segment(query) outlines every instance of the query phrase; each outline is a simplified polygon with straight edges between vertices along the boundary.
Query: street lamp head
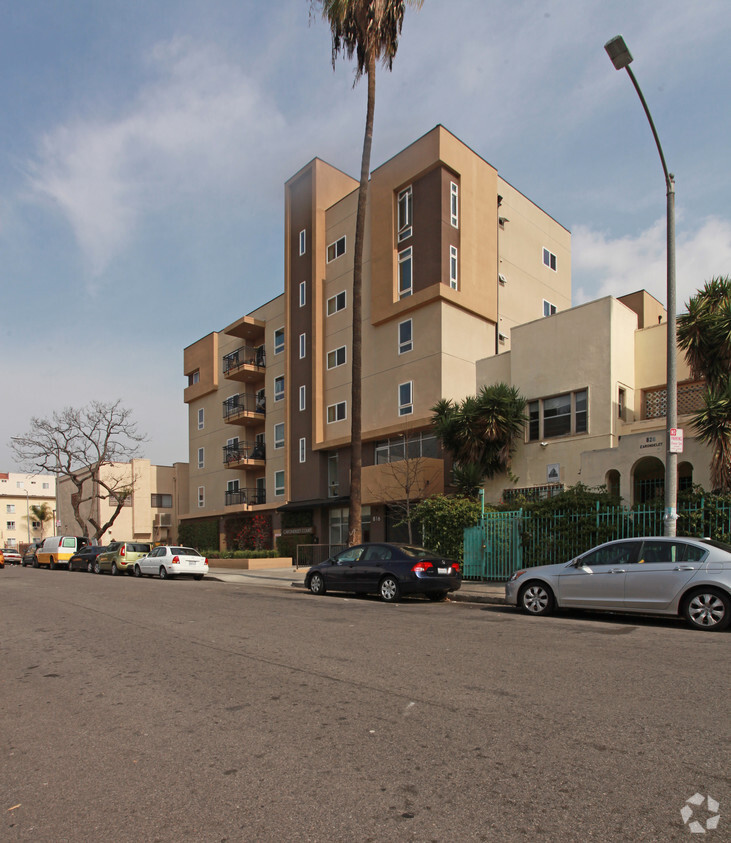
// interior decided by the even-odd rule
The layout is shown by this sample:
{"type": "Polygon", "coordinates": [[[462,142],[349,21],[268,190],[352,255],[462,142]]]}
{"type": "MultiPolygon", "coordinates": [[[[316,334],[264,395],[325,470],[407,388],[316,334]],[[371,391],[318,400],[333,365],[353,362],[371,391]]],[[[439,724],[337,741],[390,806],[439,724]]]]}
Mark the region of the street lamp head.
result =
{"type": "Polygon", "coordinates": [[[632,56],[626,45],[622,36],[618,35],[608,41],[605,45],[605,49],[613,64],[616,70],[620,70],[627,67],[633,60],[632,56]]]}

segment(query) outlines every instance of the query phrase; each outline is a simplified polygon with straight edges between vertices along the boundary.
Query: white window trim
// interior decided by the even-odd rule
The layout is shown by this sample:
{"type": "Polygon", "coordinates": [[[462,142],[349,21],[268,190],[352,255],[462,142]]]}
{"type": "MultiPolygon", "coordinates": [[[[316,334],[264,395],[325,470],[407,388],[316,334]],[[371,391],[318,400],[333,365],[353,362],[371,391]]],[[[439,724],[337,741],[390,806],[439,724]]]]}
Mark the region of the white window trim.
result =
{"type": "Polygon", "coordinates": [[[306,462],[306,439],[307,438],[303,437],[299,439],[299,461],[301,464],[306,462]]]}
{"type": "Polygon", "coordinates": [[[458,248],[452,244],[450,247],[450,267],[449,271],[450,279],[450,287],[455,290],[458,290],[458,248]]]}
{"type": "Polygon", "coordinates": [[[557,312],[557,308],[554,304],[547,300],[543,299],[543,314],[544,318],[548,316],[553,315],[557,312]],[[546,305],[548,305],[549,313],[546,313],[546,305]],[[554,312],[550,312],[552,307],[554,312]]]}
{"type": "Polygon", "coordinates": [[[456,182],[450,182],[450,220],[452,227],[459,229],[459,188],[456,182]]]}
{"type": "Polygon", "coordinates": [[[274,484],[275,486],[274,493],[276,497],[280,497],[284,496],[285,492],[285,474],[284,470],[279,470],[274,473],[274,484]],[[278,485],[278,479],[281,475],[281,486],[278,485]]]}
{"type": "Polygon", "coordinates": [[[299,336],[299,358],[303,360],[306,356],[306,333],[301,333],[299,336]]]}
{"type": "Polygon", "coordinates": [[[198,408],[198,430],[203,430],[205,425],[204,408],[198,408]]]}
{"type": "Polygon", "coordinates": [[[274,382],[274,401],[277,402],[283,400],[285,396],[284,379],[284,375],[275,377],[274,382]],[[281,382],[282,384],[282,390],[280,394],[277,394],[277,384],[281,382]]]}
{"type": "Polygon", "coordinates": [[[413,294],[414,272],[413,248],[409,246],[398,253],[398,276],[397,280],[398,286],[398,296],[400,300],[413,294]],[[410,268],[411,272],[410,285],[407,289],[401,290],[401,265],[407,261],[411,264],[410,268]]]}
{"type": "Polygon", "coordinates": [[[205,468],[205,449],[202,447],[198,448],[197,457],[197,466],[199,470],[205,468]]]}
{"type": "Polygon", "coordinates": [[[397,239],[399,243],[413,235],[413,222],[412,218],[413,212],[413,193],[412,186],[410,185],[397,193],[397,239]],[[400,218],[401,201],[402,197],[408,197],[406,204],[407,211],[405,215],[407,219],[402,221],[400,218]]]}
{"type": "Polygon", "coordinates": [[[342,291],[327,299],[326,308],[326,313],[327,317],[331,316],[347,308],[347,291],[342,291]],[[337,300],[341,295],[343,298],[343,306],[340,308],[337,307],[337,300]],[[330,302],[335,302],[335,308],[330,312],[330,302]]]}
{"type": "Polygon", "coordinates": [[[555,272],[557,272],[557,256],[553,253],[546,247],[542,247],[542,261],[543,265],[555,272]],[[548,263],[546,259],[548,255],[548,263]]]}
{"type": "Polygon", "coordinates": [[[306,253],[306,229],[304,229],[299,232],[299,255],[301,256],[306,253]]]}
{"type": "Polygon", "coordinates": [[[326,356],[326,364],[327,370],[331,370],[347,363],[347,347],[343,345],[328,352],[326,356]],[[342,363],[337,363],[337,353],[342,350],[343,352],[343,359],[342,363]],[[334,365],[330,365],[330,355],[335,355],[335,361],[334,365]]]}
{"type": "Polygon", "coordinates": [[[205,486],[199,486],[197,490],[198,494],[198,508],[202,508],[205,507],[205,486]]]}
{"type": "Polygon", "coordinates": [[[409,319],[404,320],[398,324],[398,351],[399,355],[413,351],[413,319],[409,318],[409,319]],[[406,324],[411,323],[410,335],[410,339],[407,341],[401,341],[401,326],[406,324]],[[406,344],[410,347],[405,348],[406,344]]]}
{"type": "Polygon", "coordinates": [[[413,380],[405,382],[398,385],[397,400],[398,398],[398,415],[401,416],[413,414],[414,397],[413,390],[413,380]],[[409,387],[409,395],[410,401],[405,404],[401,404],[401,389],[404,385],[409,387]]]}
{"type": "Polygon", "coordinates": [[[285,448],[285,426],[283,422],[274,424],[273,434],[274,436],[274,450],[285,448]],[[277,434],[280,427],[281,429],[281,440],[279,440],[277,434]]]}
{"type": "MultiPolygon", "coordinates": [[[[341,401],[328,406],[326,410],[326,414],[327,424],[333,424],[347,420],[347,401],[341,401]],[[331,421],[329,417],[330,415],[330,409],[339,407],[339,406],[343,406],[345,408],[343,417],[341,419],[335,418],[331,421]]],[[[337,409],[335,409],[335,414],[337,417],[337,409]]]]}
{"type": "Polygon", "coordinates": [[[306,294],[306,281],[302,281],[299,285],[299,307],[303,307],[306,306],[307,297],[306,294]]]}
{"type": "Polygon", "coordinates": [[[306,385],[301,385],[299,388],[299,411],[303,411],[306,410],[306,385]]]}
{"type": "Polygon", "coordinates": [[[345,234],[328,245],[326,253],[326,262],[329,263],[346,254],[347,243],[345,234]],[[339,255],[337,252],[337,245],[342,242],[343,244],[343,248],[339,255]],[[334,248],[335,255],[331,258],[330,255],[330,249],[334,248]]]}
{"type": "Polygon", "coordinates": [[[275,330],[274,335],[274,351],[275,355],[282,353],[285,349],[285,330],[283,326],[275,330]],[[281,347],[277,348],[277,336],[281,331],[282,340],[281,347]]]}

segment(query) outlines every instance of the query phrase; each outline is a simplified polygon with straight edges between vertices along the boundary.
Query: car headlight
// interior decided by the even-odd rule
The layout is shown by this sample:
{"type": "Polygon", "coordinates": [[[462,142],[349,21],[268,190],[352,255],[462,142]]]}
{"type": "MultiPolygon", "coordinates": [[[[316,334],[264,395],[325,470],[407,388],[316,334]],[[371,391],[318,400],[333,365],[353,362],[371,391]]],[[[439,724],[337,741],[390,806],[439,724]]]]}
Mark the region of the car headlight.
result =
{"type": "Polygon", "coordinates": [[[514,582],[524,574],[526,573],[526,569],[520,569],[512,574],[509,580],[509,582],[514,582]]]}

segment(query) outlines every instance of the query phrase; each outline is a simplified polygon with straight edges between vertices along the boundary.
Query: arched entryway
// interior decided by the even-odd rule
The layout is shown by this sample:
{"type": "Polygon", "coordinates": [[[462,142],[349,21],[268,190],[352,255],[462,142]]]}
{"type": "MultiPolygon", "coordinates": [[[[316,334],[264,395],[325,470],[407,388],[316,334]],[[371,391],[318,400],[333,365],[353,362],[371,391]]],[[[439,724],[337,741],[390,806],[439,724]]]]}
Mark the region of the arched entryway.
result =
{"type": "Polygon", "coordinates": [[[678,466],[678,492],[689,491],[692,489],[693,483],[693,467],[691,463],[687,462],[681,462],[678,466]]]}
{"type": "Polygon", "coordinates": [[[649,503],[657,498],[663,499],[664,491],[665,468],[662,461],[656,457],[644,457],[635,464],[632,470],[633,505],[649,503]]]}
{"type": "Polygon", "coordinates": [[[607,472],[605,478],[605,484],[609,495],[613,498],[619,500],[620,496],[620,473],[617,469],[612,469],[607,472]]]}

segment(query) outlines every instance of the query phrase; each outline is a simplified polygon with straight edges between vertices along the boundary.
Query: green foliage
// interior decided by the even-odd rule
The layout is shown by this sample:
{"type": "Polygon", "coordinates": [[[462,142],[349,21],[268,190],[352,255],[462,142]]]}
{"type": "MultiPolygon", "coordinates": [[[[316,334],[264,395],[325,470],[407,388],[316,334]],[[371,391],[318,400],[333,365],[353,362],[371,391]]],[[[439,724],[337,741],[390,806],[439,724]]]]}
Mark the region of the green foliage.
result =
{"type": "Polygon", "coordinates": [[[270,549],[260,550],[228,550],[208,549],[206,550],[201,550],[200,553],[210,559],[236,559],[275,558],[280,556],[279,551],[270,549]]]}
{"type": "Polygon", "coordinates": [[[271,516],[260,513],[246,516],[240,529],[236,535],[234,542],[236,548],[243,550],[259,550],[270,549],[272,544],[272,529],[271,516]]]}
{"type": "Polygon", "coordinates": [[[463,557],[463,534],[465,528],[479,523],[481,508],[479,502],[473,499],[456,496],[435,495],[420,502],[415,506],[413,512],[415,536],[421,536],[415,540],[424,546],[449,558],[461,561],[463,557]]]}
{"type": "Polygon", "coordinates": [[[277,538],[277,545],[278,555],[285,557],[295,558],[297,554],[297,546],[302,545],[315,543],[315,536],[311,533],[301,534],[281,536],[277,538]]]}
{"type": "Polygon", "coordinates": [[[207,547],[211,548],[219,546],[218,519],[214,518],[197,521],[185,521],[180,524],[178,531],[178,542],[182,545],[196,548],[207,547]]]}

